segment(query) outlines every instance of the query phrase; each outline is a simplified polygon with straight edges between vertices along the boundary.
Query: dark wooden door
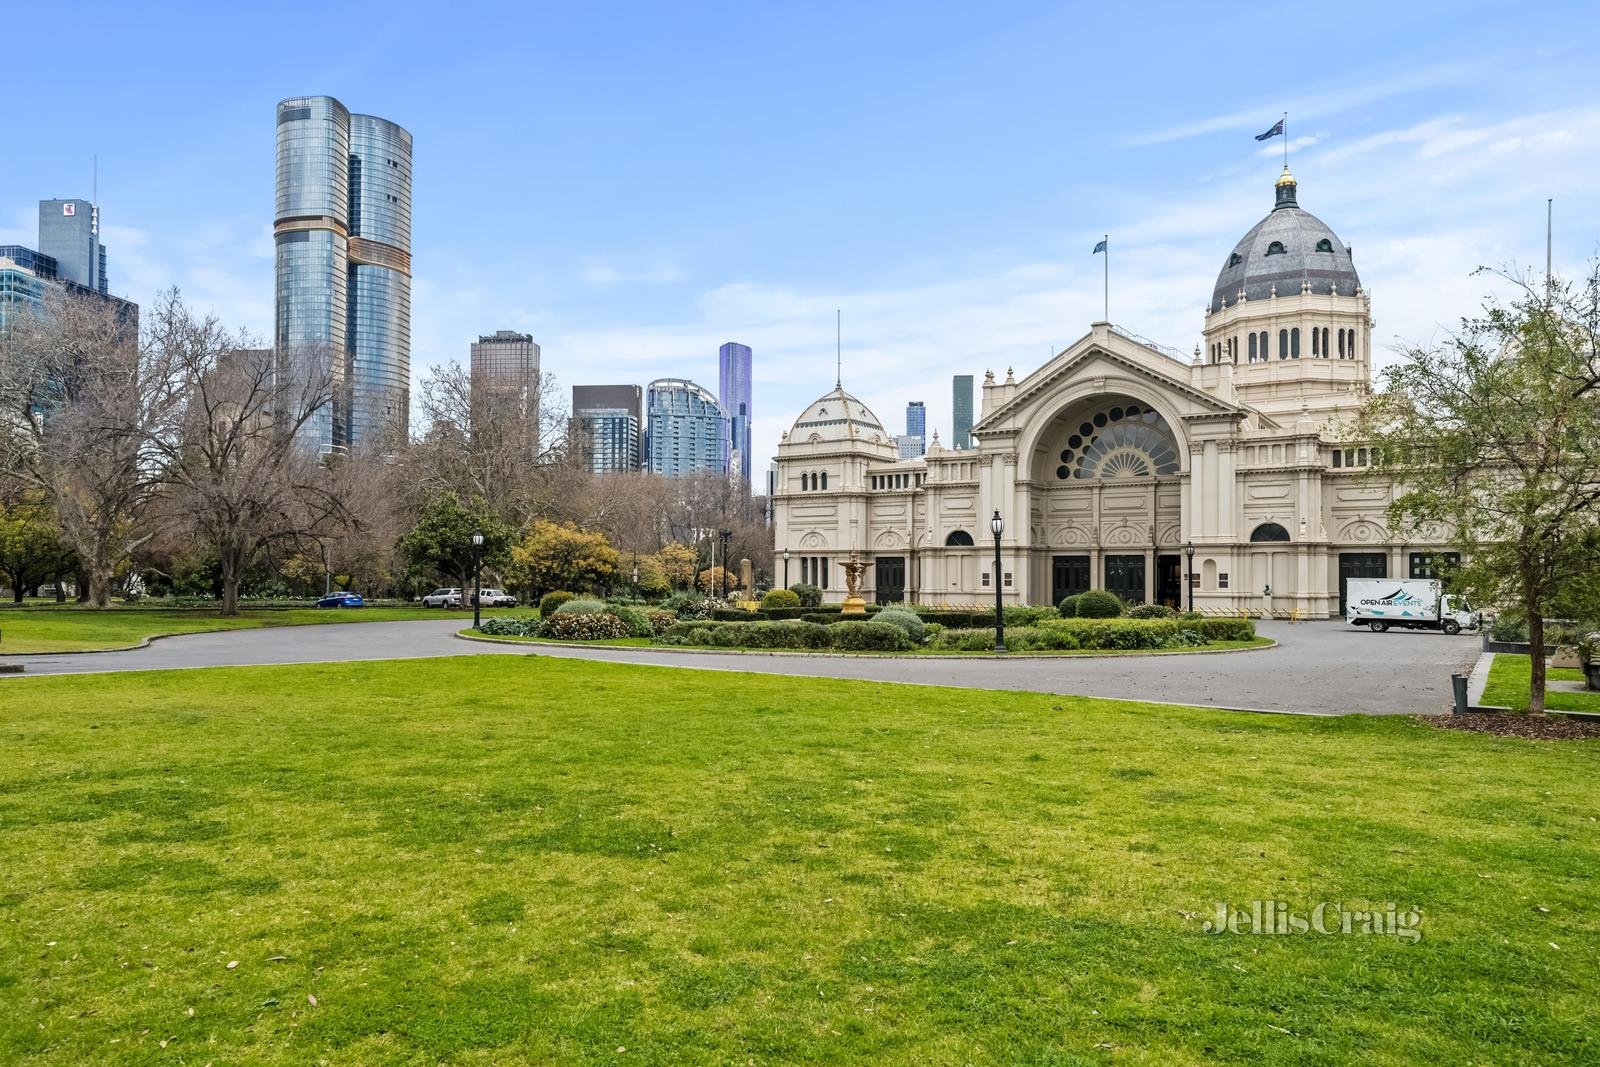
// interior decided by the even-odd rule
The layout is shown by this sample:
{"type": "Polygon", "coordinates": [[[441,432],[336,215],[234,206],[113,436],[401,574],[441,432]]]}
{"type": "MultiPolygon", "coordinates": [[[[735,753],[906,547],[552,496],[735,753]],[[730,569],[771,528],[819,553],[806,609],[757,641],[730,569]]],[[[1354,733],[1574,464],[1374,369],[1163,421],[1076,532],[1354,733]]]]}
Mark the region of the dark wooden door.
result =
{"type": "Polygon", "coordinates": [[[1090,557],[1086,555],[1073,555],[1069,556],[1053,556],[1052,561],[1052,604],[1058,606],[1066,597],[1087,591],[1090,587],[1090,557]]]}
{"type": "Polygon", "coordinates": [[[1387,578],[1387,556],[1383,553],[1339,553],[1339,586],[1340,592],[1339,613],[1343,618],[1346,609],[1348,580],[1352,578],[1387,578]]]}
{"type": "Polygon", "coordinates": [[[903,602],[906,572],[904,557],[877,557],[875,576],[875,602],[880,605],[890,604],[903,602]]]}
{"type": "Polygon", "coordinates": [[[1157,560],[1157,602],[1176,610],[1182,610],[1185,606],[1182,602],[1182,557],[1177,555],[1160,555],[1157,560]]]}
{"type": "Polygon", "coordinates": [[[1129,604],[1143,603],[1145,599],[1145,557],[1141,555],[1107,555],[1105,559],[1105,588],[1129,604]]]}

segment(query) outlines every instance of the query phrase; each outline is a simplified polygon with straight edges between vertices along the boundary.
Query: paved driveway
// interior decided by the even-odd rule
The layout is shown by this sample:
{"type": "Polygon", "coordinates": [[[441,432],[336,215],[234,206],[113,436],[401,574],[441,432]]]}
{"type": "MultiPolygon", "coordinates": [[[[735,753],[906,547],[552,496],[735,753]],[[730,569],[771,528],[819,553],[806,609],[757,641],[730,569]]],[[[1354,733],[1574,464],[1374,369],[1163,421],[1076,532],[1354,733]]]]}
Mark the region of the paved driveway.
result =
{"type": "Polygon", "coordinates": [[[28,675],[497,654],[579,658],[707,670],[725,670],[1097,696],[1254,710],[1317,714],[1442,712],[1449,709],[1451,672],[1468,672],[1480,649],[1477,636],[1400,631],[1378,635],[1334,622],[1258,624],[1262,633],[1279,641],[1278,648],[1216,655],[988,660],[932,658],[902,659],[813,655],[776,656],[717,653],[687,654],[644,649],[533,647],[461,641],[452,635],[463,623],[456,618],[436,621],[332,624],[188,635],[157,640],[145,649],[110,653],[0,657],[26,663],[28,675]]]}

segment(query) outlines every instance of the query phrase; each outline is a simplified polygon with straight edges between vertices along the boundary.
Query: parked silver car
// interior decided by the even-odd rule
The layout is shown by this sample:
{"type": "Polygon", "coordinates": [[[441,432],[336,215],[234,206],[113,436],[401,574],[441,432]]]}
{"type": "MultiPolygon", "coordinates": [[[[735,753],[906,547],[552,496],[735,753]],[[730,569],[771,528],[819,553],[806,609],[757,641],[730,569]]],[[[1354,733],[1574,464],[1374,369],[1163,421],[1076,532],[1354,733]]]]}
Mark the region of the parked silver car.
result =
{"type": "Polygon", "coordinates": [[[519,601],[515,596],[500,589],[486,587],[481,590],[479,601],[483,606],[492,607],[516,607],[519,601]]]}
{"type": "Polygon", "coordinates": [[[420,598],[423,607],[453,608],[460,608],[463,603],[461,588],[440,588],[420,598]]]}

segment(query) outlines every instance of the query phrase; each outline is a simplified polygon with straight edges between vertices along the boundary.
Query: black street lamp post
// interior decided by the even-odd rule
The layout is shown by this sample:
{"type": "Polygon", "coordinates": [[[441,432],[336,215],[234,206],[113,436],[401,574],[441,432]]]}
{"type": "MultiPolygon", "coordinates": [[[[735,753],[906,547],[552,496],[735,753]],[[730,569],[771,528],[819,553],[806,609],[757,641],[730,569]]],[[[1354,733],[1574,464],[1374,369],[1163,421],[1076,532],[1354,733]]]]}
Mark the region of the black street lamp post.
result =
{"type": "Polygon", "coordinates": [[[786,548],[783,553],[784,575],[783,585],[785,589],[789,588],[789,570],[790,552],[786,548]]]}
{"type": "Polygon", "coordinates": [[[1192,541],[1185,544],[1185,554],[1187,558],[1187,570],[1186,577],[1188,610],[1191,615],[1194,611],[1194,582],[1193,561],[1195,553],[1195,549],[1192,541]]]}
{"type": "Polygon", "coordinates": [[[473,605],[474,609],[474,629],[479,629],[481,625],[481,549],[484,539],[483,533],[476,531],[470,536],[473,549],[474,587],[473,605]]]}
{"type": "Polygon", "coordinates": [[[997,508],[992,515],[991,526],[994,537],[995,554],[993,579],[995,586],[996,620],[995,652],[1000,653],[1007,651],[1004,640],[1001,558],[1001,539],[1004,529],[1004,522],[997,508]]]}
{"type": "Polygon", "coordinates": [[[732,535],[732,530],[724,529],[719,532],[722,544],[722,599],[726,602],[728,594],[728,583],[729,545],[732,535]]]}

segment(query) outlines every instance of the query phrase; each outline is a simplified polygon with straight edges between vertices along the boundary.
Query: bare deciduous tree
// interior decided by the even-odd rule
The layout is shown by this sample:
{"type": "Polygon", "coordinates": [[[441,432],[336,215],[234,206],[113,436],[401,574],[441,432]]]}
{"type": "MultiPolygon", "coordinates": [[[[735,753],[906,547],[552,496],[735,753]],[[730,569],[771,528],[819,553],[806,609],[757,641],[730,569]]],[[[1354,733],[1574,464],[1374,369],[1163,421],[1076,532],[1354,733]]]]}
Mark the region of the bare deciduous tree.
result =
{"type": "Polygon", "coordinates": [[[142,338],[122,306],[89,293],[50,294],[38,309],[12,308],[0,345],[0,460],[16,480],[45,494],[66,537],[80,555],[88,583],[88,602],[97,607],[108,606],[116,570],[152,533],[146,517],[164,482],[161,459],[175,432],[182,405],[182,376],[170,350],[158,340],[162,321],[180,305],[175,291],[161,295],[148,317],[151,327],[142,338]]]}

